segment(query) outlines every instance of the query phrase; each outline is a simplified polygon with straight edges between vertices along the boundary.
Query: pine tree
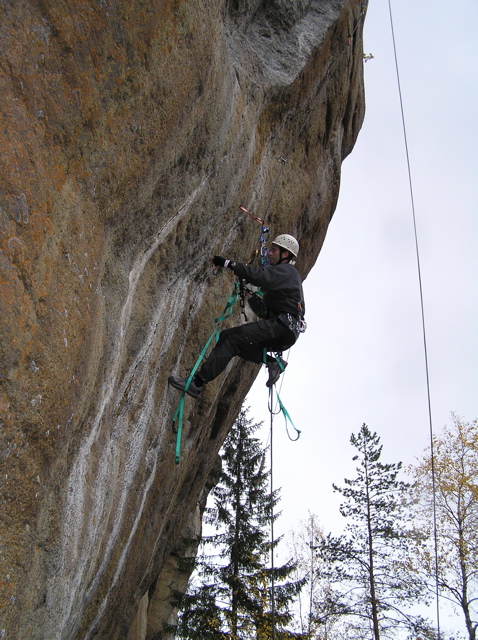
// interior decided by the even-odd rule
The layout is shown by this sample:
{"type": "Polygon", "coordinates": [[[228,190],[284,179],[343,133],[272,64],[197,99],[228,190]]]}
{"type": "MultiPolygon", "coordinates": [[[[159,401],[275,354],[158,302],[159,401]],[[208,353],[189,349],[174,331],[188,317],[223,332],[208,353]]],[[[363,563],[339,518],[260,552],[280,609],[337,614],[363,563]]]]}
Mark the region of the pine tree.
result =
{"type": "Polygon", "coordinates": [[[203,553],[198,559],[194,583],[182,602],[177,637],[186,640],[239,640],[246,639],[265,640],[273,637],[278,640],[299,637],[286,629],[293,615],[289,611],[289,604],[303,584],[287,581],[294,568],[292,561],[271,570],[270,559],[271,547],[275,548],[280,540],[270,541],[271,520],[278,517],[274,510],[280,499],[277,489],[271,494],[268,484],[269,473],[266,467],[266,450],[253,434],[262,425],[253,423],[247,417],[247,411],[242,410],[222,449],[223,468],[219,482],[210,494],[214,504],[206,509],[205,520],[216,532],[202,539],[203,553]]]}
{"type": "Polygon", "coordinates": [[[423,600],[423,587],[409,563],[408,552],[410,529],[407,525],[408,510],[406,500],[411,485],[398,479],[401,464],[385,464],[380,461],[382,450],[379,437],[364,424],[357,435],[352,434],[351,442],[359,452],[353,459],[358,461],[356,479],[345,479],[345,487],[333,486],[345,499],[339,510],[348,521],[343,535],[336,537],[329,535],[321,542],[320,552],[323,563],[320,577],[328,579],[333,588],[328,600],[317,613],[318,617],[329,616],[344,616],[348,627],[348,637],[381,639],[393,637],[405,628],[415,632],[429,627],[427,622],[408,613],[409,607],[423,600]]]}

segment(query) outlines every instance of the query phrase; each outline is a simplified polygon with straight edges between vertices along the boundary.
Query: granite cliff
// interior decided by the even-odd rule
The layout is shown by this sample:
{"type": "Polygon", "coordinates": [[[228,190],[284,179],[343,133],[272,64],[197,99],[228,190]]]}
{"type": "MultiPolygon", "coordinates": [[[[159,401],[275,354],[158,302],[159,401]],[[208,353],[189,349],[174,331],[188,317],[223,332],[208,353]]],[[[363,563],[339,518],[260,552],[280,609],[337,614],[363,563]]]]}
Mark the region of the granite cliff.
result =
{"type": "MultiPolygon", "coordinates": [[[[259,368],[248,363],[234,363],[197,402],[186,400],[180,464],[175,464],[175,437],[170,426],[179,395],[167,386],[170,372],[185,374],[193,365],[233,287],[232,273],[213,277],[209,260],[214,253],[245,261],[258,244],[259,226],[238,208],[242,204],[264,218],[273,233],[293,233],[302,244],[298,267],[305,278],[317,258],[338,198],[341,162],[352,149],[364,116],[362,45],[364,2],[348,0],[2,0],[0,11],[0,158],[0,418],[1,426],[0,637],[28,640],[149,639],[168,637],[164,623],[173,618],[171,590],[186,585],[176,559],[195,553],[183,541],[199,531],[201,510],[212,482],[219,449],[259,368]]],[[[237,311],[230,322],[241,322],[237,311]]]]}

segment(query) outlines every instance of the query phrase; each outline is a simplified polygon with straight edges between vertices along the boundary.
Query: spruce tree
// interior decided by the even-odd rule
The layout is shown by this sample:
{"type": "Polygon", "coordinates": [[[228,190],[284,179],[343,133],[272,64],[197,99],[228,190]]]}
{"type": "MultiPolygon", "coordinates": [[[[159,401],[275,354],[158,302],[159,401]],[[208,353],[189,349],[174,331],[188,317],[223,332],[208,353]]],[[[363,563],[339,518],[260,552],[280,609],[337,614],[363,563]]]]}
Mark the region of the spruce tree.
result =
{"type": "Polygon", "coordinates": [[[373,639],[392,638],[405,628],[413,632],[429,630],[429,625],[422,618],[411,615],[409,608],[423,600],[423,586],[410,566],[408,555],[410,528],[407,524],[409,511],[406,499],[411,485],[398,479],[401,463],[385,464],[380,461],[382,450],[379,437],[364,424],[357,435],[352,434],[351,442],[359,452],[353,459],[358,461],[357,476],[353,480],[345,479],[345,487],[332,486],[345,498],[339,510],[348,521],[343,535],[335,537],[329,534],[321,541],[320,552],[323,563],[321,567],[321,577],[328,580],[332,588],[329,599],[317,613],[319,618],[330,616],[343,616],[348,628],[348,637],[373,639]]]}
{"type": "Polygon", "coordinates": [[[186,640],[243,640],[251,638],[257,640],[294,638],[299,637],[286,629],[293,615],[289,611],[289,604],[301,588],[301,583],[287,581],[294,568],[292,561],[271,570],[270,563],[271,546],[275,548],[279,540],[270,541],[271,520],[278,517],[275,508],[280,499],[277,489],[271,494],[269,486],[269,472],[266,467],[266,450],[254,433],[262,424],[255,424],[247,418],[247,410],[242,410],[227,438],[222,451],[223,469],[218,483],[211,493],[212,505],[207,507],[204,520],[215,532],[204,537],[191,587],[183,599],[176,637],[186,640]]]}

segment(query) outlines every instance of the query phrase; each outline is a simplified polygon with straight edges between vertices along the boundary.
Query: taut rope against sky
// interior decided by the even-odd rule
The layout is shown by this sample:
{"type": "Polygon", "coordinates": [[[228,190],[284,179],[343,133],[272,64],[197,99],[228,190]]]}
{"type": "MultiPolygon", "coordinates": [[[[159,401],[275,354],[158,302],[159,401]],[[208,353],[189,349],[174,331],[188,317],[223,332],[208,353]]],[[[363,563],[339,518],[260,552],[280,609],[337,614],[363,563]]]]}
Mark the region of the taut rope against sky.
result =
{"type": "Polygon", "coordinates": [[[420,299],[425,366],[428,410],[432,480],[433,502],[433,523],[434,537],[435,571],[436,608],[437,628],[438,638],[441,638],[440,627],[440,612],[438,578],[438,550],[437,531],[436,498],[435,465],[433,435],[434,431],[432,417],[430,386],[427,343],[422,281],[420,261],[420,257],[413,192],[413,188],[405,120],[396,46],[394,28],[391,0],[388,0],[391,30],[394,54],[396,73],[399,96],[408,174],[414,233],[420,299]]]}

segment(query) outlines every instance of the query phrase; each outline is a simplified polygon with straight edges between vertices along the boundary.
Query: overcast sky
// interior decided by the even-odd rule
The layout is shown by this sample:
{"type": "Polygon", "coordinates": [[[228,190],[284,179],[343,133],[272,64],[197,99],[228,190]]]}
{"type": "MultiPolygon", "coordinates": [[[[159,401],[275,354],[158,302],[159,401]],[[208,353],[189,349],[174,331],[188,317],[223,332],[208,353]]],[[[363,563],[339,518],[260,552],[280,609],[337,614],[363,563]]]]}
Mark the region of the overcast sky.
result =
{"type": "MultiPolygon", "coordinates": [[[[281,488],[282,515],[276,525],[278,533],[285,532],[307,517],[308,510],[317,514],[324,529],[338,534],[344,522],[338,511],[340,496],[332,492],[332,481],[343,487],[343,479],[355,477],[354,449],[349,443],[351,432],[357,433],[364,422],[382,438],[384,462],[412,463],[429,444],[429,418],[418,275],[410,193],[388,5],[387,0],[370,0],[364,33],[364,52],[375,57],[365,64],[366,118],[355,148],[343,165],[339,203],[317,263],[305,282],[308,330],[288,354],[289,365],[279,395],[301,433],[298,443],[288,441],[282,415],[274,418],[274,485],[281,488]]],[[[478,2],[474,0],[400,0],[392,4],[397,52],[411,166],[424,300],[433,429],[438,433],[450,420],[452,410],[467,421],[478,417],[478,215],[478,141],[476,120],[478,112],[478,2]]],[[[261,372],[245,403],[251,406],[250,418],[268,424],[266,372],[261,372]]],[[[445,622],[451,630],[454,620],[445,622]]]]}

